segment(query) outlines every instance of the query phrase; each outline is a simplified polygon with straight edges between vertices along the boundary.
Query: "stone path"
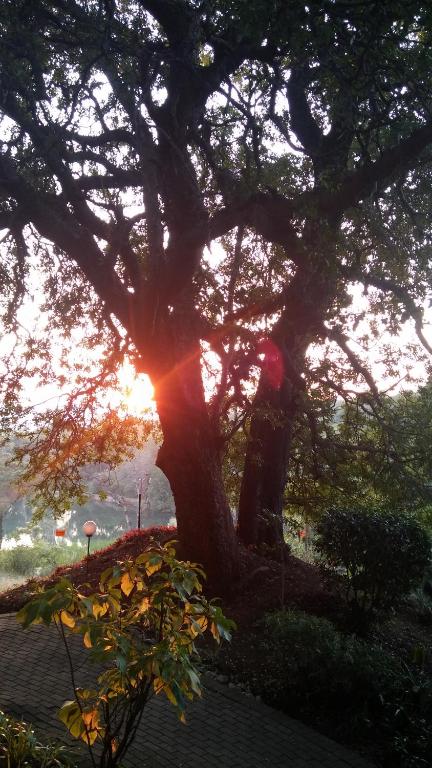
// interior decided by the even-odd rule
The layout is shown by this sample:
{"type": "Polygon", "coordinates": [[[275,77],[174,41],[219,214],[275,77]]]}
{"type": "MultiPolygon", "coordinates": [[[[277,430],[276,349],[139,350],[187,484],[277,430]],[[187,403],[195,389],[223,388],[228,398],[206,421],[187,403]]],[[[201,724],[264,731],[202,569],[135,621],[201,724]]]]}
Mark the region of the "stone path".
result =
{"type": "MultiPolygon", "coordinates": [[[[136,739],[125,761],[127,768],[209,768],[310,768],[372,768],[362,758],[300,723],[233,689],[219,683],[212,677],[206,676],[204,697],[190,706],[187,726],[180,724],[170,705],[161,697],[154,697],[145,714],[136,739]]],[[[31,723],[43,735],[53,735],[68,743],[63,726],[56,718],[56,711],[65,699],[72,698],[71,685],[64,648],[56,633],[44,627],[33,627],[24,632],[12,614],[0,616],[0,708],[31,723]]],[[[72,651],[77,672],[77,685],[83,684],[91,671],[81,647],[76,645],[72,651]]]]}

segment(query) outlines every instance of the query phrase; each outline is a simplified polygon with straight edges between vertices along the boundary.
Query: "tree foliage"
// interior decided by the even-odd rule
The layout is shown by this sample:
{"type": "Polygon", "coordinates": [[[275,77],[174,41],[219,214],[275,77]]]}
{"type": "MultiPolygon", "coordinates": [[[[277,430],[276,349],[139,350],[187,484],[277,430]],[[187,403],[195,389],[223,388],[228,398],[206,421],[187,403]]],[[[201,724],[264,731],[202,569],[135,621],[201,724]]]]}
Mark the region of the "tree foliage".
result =
{"type": "Polygon", "coordinates": [[[288,477],[285,499],[288,513],[303,515],[311,521],[319,519],[322,512],[333,507],[362,507],[366,509],[383,505],[395,509],[412,511],[430,525],[431,480],[432,472],[430,449],[432,428],[431,388],[429,384],[416,391],[403,391],[398,394],[382,394],[376,403],[361,394],[346,401],[334,400],[326,404],[317,415],[316,429],[311,433],[305,420],[298,422],[298,432],[293,445],[293,459],[288,477]]]}
{"type": "MultiPolygon", "coordinates": [[[[226,0],[71,0],[5,0],[0,11],[0,106],[2,138],[0,161],[0,224],[4,231],[2,267],[2,317],[10,342],[5,349],[4,422],[11,424],[22,411],[17,398],[30,374],[41,377],[69,376],[86,425],[96,418],[92,405],[112,381],[125,354],[153,379],[164,442],[157,461],[167,475],[175,497],[179,534],[195,559],[204,560],[210,574],[235,574],[236,540],[222,477],[222,456],[236,429],[247,427],[246,451],[239,502],[239,534],[248,544],[280,536],[285,484],[299,419],[314,431],[316,403],[336,394],[348,396],[354,379],[376,399],[379,392],[365,355],[372,341],[387,332],[395,337],[409,321],[426,353],[431,351],[421,321],[430,286],[431,4],[415,0],[297,2],[226,0]],[[22,318],[29,293],[42,312],[42,333],[22,332],[22,318]],[[215,369],[216,385],[210,398],[205,395],[203,375],[207,365],[215,369]],[[70,349],[78,340],[84,356],[70,360],[70,349]],[[353,299],[361,288],[367,297],[366,308],[353,299]],[[316,359],[307,352],[316,344],[325,352],[316,359]],[[205,526],[207,542],[196,532],[205,526]],[[357,332],[358,352],[350,339],[357,332]]],[[[390,374],[398,365],[390,348],[384,350],[384,366],[390,374]]],[[[64,417],[52,411],[53,424],[64,417]]]]}

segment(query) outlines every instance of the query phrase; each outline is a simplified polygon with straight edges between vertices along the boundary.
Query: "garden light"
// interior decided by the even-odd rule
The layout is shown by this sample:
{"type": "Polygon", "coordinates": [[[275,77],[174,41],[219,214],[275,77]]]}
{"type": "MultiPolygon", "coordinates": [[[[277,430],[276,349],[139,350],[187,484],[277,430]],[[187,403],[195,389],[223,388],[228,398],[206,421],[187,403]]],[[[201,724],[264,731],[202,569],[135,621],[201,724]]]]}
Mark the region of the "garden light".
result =
{"type": "Polygon", "coordinates": [[[88,542],[87,551],[87,556],[89,556],[90,552],[90,541],[92,536],[96,533],[97,527],[95,522],[93,521],[86,521],[83,526],[82,528],[83,532],[87,537],[88,542]]]}
{"type": "Polygon", "coordinates": [[[138,509],[137,524],[137,528],[140,529],[141,527],[141,506],[142,502],[143,484],[143,479],[139,477],[138,484],[138,509]]]}

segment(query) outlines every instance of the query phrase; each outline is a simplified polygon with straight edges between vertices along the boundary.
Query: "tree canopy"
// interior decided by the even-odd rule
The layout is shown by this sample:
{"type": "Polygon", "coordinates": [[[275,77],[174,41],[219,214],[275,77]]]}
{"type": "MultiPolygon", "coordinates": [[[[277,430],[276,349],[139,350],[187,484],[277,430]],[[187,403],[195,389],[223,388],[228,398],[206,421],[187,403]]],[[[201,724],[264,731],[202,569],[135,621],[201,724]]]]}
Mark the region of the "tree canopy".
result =
{"type": "Polygon", "coordinates": [[[239,503],[238,535],[248,544],[279,539],[284,492],[298,421],[306,422],[311,435],[317,432],[316,403],[348,396],[354,379],[361,380],[372,403],[380,398],[367,358],[349,342],[365,313],[372,319],[363,335],[364,347],[386,327],[393,336],[410,320],[427,355],[431,350],[421,323],[431,279],[430,247],[432,10],[428,1],[325,0],[306,4],[290,0],[5,0],[0,7],[0,227],[4,230],[1,260],[2,322],[14,344],[5,347],[3,377],[5,427],[16,422],[19,380],[32,374],[66,379],[68,354],[77,337],[89,356],[83,364],[72,363],[74,386],[66,408],[55,407],[35,417],[30,466],[55,498],[60,475],[65,488],[75,466],[109,448],[112,434],[121,429],[128,445],[131,425],[113,427],[116,414],[110,414],[102,432],[97,404],[126,355],[152,378],[163,440],[157,461],[170,481],[175,499],[179,536],[191,556],[204,564],[211,577],[235,575],[237,539],[223,479],[222,462],[227,446],[239,428],[247,430],[239,503]],[[39,301],[46,322],[40,335],[23,333],[20,313],[30,293],[39,301]],[[205,392],[207,364],[216,368],[216,383],[209,397],[205,392]],[[343,365],[336,354],[310,355],[311,344],[339,350],[343,365]],[[353,286],[361,286],[370,303],[360,311],[353,286]],[[75,447],[87,429],[87,454],[75,447]],[[50,447],[55,458],[45,466],[42,457],[50,447]]]}
{"type": "Polygon", "coordinates": [[[361,395],[344,405],[338,403],[321,414],[318,434],[314,434],[305,426],[298,425],[298,432],[293,441],[293,459],[291,463],[285,495],[286,510],[297,517],[306,517],[310,522],[318,519],[327,508],[342,508],[387,509],[413,512],[430,526],[431,522],[431,485],[432,469],[430,449],[432,426],[431,389],[430,384],[415,391],[405,391],[395,395],[382,394],[377,405],[361,395]]]}

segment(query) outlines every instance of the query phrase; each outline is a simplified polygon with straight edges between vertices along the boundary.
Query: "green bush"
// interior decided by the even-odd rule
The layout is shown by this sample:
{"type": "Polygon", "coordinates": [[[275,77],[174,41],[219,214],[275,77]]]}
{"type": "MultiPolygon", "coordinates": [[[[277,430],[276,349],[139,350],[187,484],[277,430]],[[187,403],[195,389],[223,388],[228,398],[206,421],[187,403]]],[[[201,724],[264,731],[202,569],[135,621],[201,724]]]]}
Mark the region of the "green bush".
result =
{"type": "Polygon", "coordinates": [[[430,768],[432,751],[432,726],[431,722],[432,702],[432,680],[430,674],[421,670],[411,671],[406,668],[404,672],[398,681],[396,690],[390,700],[386,702],[386,712],[382,724],[384,732],[388,735],[387,744],[387,749],[383,749],[383,763],[385,767],[394,768],[430,768]]]}
{"type": "Polygon", "coordinates": [[[10,717],[0,710],[0,762],[2,766],[4,761],[5,768],[59,768],[73,765],[70,753],[64,747],[53,742],[45,745],[38,741],[32,728],[28,725],[10,717]]]}
{"type": "Polygon", "coordinates": [[[325,562],[329,573],[344,583],[348,601],[363,612],[376,607],[393,605],[419,583],[431,559],[431,541],[425,529],[412,517],[397,512],[332,509],[326,512],[317,526],[315,545],[325,562]]]}
{"type": "Polygon", "coordinates": [[[407,604],[413,613],[419,623],[428,626],[432,625],[432,600],[424,591],[422,587],[420,587],[410,594],[407,600],[407,604]]]}
{"type": "Polygon", "coordinates": [[[363,719],[374,716],[381,707],[383,693],[393,686],[400,673],[400,665],[380,649],[370,646],[354,637],[344,637],[328,620],[311,616],[298,611],[281,611],[266,616],[258,626],[261,635],[260,646],[263,650],[265,660],[260,672],[259,687],[265,698],[275,705],[295,711],[297,708],[306,712],[332,712],[339,716],[363,719]]]}
{"type": "Polygon", "coordinates": [[[12,549],[0,551],[0,570],[7,573],[23,576],[29,576],[33,575],[35,570],[38,566],[38,561],[37,556],[32,547],[24,546],[18,546],[12,549]]]}
{"type": "Polygon", "coordinates": [[[0,551],[0,570],[10,573],[28,577],[33,576],[37,573],[45,574],[48,573],[58,566],[62,561],[70,562],[80,556],[84,555],[85,550],[81,548],[79,556],[75,547],[70,547],[71,553],[67,552],[65,547],[60,548],[43,542],[37,542],[32,546],[19,546],[6,550],[0,551]]]}
{"type": "Polygon", "coordinates": [[[304,719],[337,739],[355,746],[368,744],[378,764],[387,768],[428,768],[432,747],[432,725],[430,719],[432,708],[432,679],[420,669],[412,670],[379,647],[352,636],[343,635],[327,620],[298,611],[288,610],[269,614],[258,623],[253,632],[244,638],[242,647],[229,648],[222,657],[222,669],[243,682],[247,682],[254,693],[261,695],[266,702],[285,711],[290,715],[304,719]]]}

